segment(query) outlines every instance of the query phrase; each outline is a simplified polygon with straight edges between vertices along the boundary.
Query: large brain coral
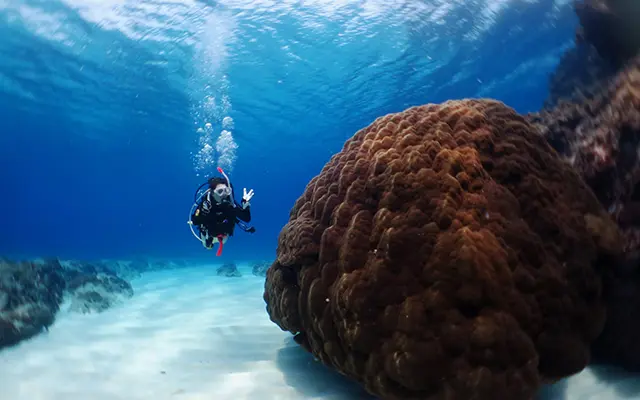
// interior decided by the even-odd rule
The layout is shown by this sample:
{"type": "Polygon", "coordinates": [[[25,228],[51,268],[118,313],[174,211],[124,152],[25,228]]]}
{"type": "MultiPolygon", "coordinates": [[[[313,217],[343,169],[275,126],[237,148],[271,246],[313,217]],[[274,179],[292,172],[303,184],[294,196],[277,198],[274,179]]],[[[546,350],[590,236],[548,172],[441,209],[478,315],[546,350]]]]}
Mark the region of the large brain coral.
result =
{"type": "Polygon", "coordinates": [[[291,211],[290,219],[280,234],[276,260],[267,272],[264,297],[272,321],[296,335],[296,341],[328,365],[361,382],[371,393],[386,399],[530,399],[542,381],[566,376],[582,369],[590,359],[589,346],[601,331],[605,318],[598,270],[615,247],[615,227],[588,188],[523,118],[497,100],[464,100],[411,108],[403,112],[379,118],[368,127],[356,133],[309,184],[291,211]]]}

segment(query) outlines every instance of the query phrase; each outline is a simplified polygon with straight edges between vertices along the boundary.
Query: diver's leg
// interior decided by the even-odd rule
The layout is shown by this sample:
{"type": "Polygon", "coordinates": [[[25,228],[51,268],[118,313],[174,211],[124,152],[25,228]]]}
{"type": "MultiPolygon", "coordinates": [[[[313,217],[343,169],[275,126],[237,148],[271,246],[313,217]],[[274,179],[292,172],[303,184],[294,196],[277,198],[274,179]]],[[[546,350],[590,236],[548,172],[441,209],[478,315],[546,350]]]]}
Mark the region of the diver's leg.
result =
{"type": "Polygon", "coordinates": [[[211,243],[215,244],[220,243],[219,237],[222,237],[222,244],[226,244],[227,241],[229,236],[227,235],[221,235],[219,236],[213,237],[213,242],[211,243]]]}
{"type": "Polygon", "coordinates": [[[222,235],[214,237],[213,242],[215,244],[219,243],[219,237],[222,236],[222,244],[226,244],[226,243],[228,239],[228,235],[222,235]]]}
{"type": "Polygon", "coordinates": [[[213,245],[213,238],[206,233],[201,232],[200,234],[200,238],[203,246],[208,249],[212,249],[213,245]]]}

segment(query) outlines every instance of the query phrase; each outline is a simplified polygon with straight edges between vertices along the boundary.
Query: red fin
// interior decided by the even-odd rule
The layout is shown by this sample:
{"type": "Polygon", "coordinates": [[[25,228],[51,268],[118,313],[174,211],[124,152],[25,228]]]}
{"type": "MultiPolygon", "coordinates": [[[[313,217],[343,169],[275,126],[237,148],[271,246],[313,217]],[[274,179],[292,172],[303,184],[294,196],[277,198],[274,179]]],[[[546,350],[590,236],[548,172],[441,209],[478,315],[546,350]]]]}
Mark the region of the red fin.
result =
{"type": "Polygon", "coordinates": [[[216,256],[220,256],[222,254],[223,246],[223,239],[224,239],[223,235],[218,235],[220,236],[217,236],[219,243],[219,247],[217,251],[216,256]]]}

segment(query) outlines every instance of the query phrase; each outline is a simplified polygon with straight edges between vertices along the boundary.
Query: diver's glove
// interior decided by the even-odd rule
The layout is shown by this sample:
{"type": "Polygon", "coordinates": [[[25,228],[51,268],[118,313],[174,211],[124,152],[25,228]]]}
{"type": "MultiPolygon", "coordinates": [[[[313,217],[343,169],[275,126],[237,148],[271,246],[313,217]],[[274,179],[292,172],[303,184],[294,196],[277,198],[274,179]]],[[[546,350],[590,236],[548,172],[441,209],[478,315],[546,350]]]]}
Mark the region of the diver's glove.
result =
{"type": "Polygon", "coordinates": [[[250,201],[254,194],[254,192],[252,188],[248,193],[245,187],[243,190],[242,204],[242,208],[245,209],[250,205],[250,201]]]}

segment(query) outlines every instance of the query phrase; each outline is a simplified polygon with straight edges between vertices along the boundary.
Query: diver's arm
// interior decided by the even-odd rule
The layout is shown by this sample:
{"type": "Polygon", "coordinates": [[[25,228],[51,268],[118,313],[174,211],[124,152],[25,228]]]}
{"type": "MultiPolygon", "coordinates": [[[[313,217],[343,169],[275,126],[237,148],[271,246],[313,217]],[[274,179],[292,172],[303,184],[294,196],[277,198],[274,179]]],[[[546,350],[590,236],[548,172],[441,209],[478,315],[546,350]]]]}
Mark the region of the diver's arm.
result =
{"type": "Polygon", "coordinates": [[[200,225],[204,223],[205,217],[202,213],[200,207],[199,205],[191,216],[191,222],[195,225],[200,225]]]}
{"type": "Polygon", "coordinates": [[[245,201],[243,199],[240,206],[241,207],[236,207],[236,214],[237,218],[247,223],[251,221],[251,218],[250,205],[248,204],[245,205],[245,201]]]}

